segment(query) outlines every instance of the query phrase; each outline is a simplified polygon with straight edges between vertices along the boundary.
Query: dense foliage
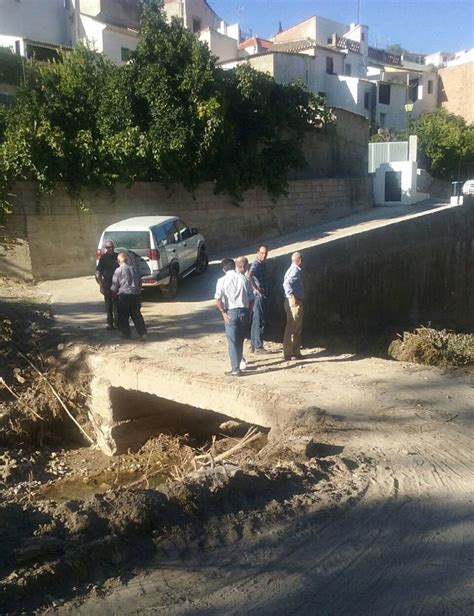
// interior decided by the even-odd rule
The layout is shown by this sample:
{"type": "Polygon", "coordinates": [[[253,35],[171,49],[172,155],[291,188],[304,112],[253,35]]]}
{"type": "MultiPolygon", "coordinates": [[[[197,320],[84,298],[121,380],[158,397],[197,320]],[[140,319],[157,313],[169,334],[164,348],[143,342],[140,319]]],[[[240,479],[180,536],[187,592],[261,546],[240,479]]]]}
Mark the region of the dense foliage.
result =
{"type": "Polygon", "coordinates": [[[271,77],[255,71],[247,65],[226,72],[218,68],[207,47],[176,20],[168,24],[158,6],[151,2],[144,12],[138,47],[126,65],[119,67],[85,46],[63,54],[60,62],[37,64],[32,77],[20,88],[13,107],[0,111],[0,198],[6,208],[8,187],[19,179],[36,181],[40,191],[49,191],[60,184],[79,198],[82,187],[112,187],[116,182],[159,181],[169,186],[180,182],[191,191],[204,181],[214,181],[217,191],[228,192],[238,201],[246,189],[260,185],[275,196],[285,190],[287,170],[303,165],[302,144],[305,132],[331,122],[331,115],[320,100],[297,84],[279,85],[271,77]]]}
{"type": "Polygon", "coordinates": [[[0,46],[0,81],[12,85],[18,85],[21,83],[23,76],[23,69],[22,58],[11,51],[10,48],[0,46]]]}
{"type": "Polygon", "coordinates": [[[392,131],[381,129],[375,134],[371,136],[370,142],[404,141],[408,139],[408,134],[418,135],[419,158],[422,166],[435,177],[444,180],[455,180],[459,176],[462,180],[466,175],[467,171],[474,168],[474,125],[468,125],[462,117],[451,113],[442,108],[433,112],[423,114],[416,120],[410,121],[409,129],[405,129],[396,133],[392,131]]]}
{"type": "Polygon", "coordinates": [[[458,173],[462,173],[468,162],[474,163],[474,125],[467,125],[462,117],[449,113],[444,109],[439,109],[433,112],[421,115],[420,118],[410,124],[410,133],[418,135],[418,142],[421,156],[425,163],[428,171],[435,177],[447,180],[458,178],[458,173]]]}

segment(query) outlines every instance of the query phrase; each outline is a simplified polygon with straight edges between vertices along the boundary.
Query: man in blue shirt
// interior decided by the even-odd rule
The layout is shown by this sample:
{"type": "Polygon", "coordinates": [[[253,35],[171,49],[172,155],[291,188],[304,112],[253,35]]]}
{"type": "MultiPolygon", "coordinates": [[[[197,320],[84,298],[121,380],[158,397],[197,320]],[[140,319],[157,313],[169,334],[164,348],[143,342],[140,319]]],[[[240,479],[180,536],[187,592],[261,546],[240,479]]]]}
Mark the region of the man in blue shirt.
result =
{"type": "Polygon", "coordinates": [[[268,254],[268,246],[261,244],[258,248],[256,258],[252,264],[249,271],[249,279],[254,290],[255,301],[254,302],[251,327],[251,348],[253,352],[258,353],[265,352],[263,345],[263,338],[265,327],[267,295],[267,284],[266,261],[268,254]]]}
{"type": "Polygon", "coordinates": [[[291,258],[291,265],[285,274],[283,284],[285,299],[284,305],[287,319],[283,343],[283,354],[285,360],[298,359],[302,357],[301,352],[301,337],[303,318],[303,307],[304,289],[301,265],[303,260],[300,252],[294,252],[291,258]]]}

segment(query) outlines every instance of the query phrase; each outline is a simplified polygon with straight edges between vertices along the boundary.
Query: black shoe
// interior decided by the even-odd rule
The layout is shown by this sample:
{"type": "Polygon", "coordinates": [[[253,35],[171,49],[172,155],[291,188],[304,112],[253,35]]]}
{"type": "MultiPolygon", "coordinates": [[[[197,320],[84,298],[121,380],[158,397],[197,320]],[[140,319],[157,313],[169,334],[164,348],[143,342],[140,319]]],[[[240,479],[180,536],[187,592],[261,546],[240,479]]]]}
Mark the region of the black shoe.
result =
{"type": "Polygon", "coordinates": [[[106,329],[110,331],[110,330],[114,330],[116,329],[114,325],[112,325],[108,324],[106,327],[106,329]]]}
{"type": "Polygon", "coordinates": [[[292,359],[291,356],[285,355],[284,356],[284,360],[286,361],[290,361],[292,359]]]}
{"type": "Polygon", "coordinates": [[[300,353],[297,354],[292,356],[294,360],[295,359],[302,359],[305,357],[300,353]]]}
{"type": "Polygon", "coordinates": [[[242,376],[242,372],[239,370],[237,371],[227,371],[223,374],[225,374],[225,376],[229,376],[238,377],[242,376]]]}

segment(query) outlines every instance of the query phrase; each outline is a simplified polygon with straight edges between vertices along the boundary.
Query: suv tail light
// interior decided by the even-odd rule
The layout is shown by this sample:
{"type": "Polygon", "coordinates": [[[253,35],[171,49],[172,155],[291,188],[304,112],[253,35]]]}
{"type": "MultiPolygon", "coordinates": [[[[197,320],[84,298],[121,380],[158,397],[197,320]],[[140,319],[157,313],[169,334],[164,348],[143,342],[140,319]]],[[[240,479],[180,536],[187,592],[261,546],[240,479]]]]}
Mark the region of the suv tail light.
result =
{"type": "Polygon", "coordinates": [[[148,256],[150,260],[154,260],[158,261],[160,259],[160,255],[159,250],[155,249],[149,249],[148,252],[148,256]]]}
{"type": "Polygon", "coordinates": [[[96,251],[96,260],[99,260],[102,256],[102,250],[98,249],[96,251]]]}

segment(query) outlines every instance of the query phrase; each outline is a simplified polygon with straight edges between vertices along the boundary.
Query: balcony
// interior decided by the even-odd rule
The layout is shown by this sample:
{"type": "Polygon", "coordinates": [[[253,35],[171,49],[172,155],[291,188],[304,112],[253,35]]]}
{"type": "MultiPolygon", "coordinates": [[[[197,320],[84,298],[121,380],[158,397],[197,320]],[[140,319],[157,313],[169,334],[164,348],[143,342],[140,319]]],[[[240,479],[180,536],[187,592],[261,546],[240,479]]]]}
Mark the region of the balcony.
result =
{"type": "Polygon", "coordinates": [[[368,56],[377,62],[383,64],[390,64],[398,66],[402,66],[401,56],[396,54],[389,53],[384,50],[379,49],[368,46],[368,56]]]}

